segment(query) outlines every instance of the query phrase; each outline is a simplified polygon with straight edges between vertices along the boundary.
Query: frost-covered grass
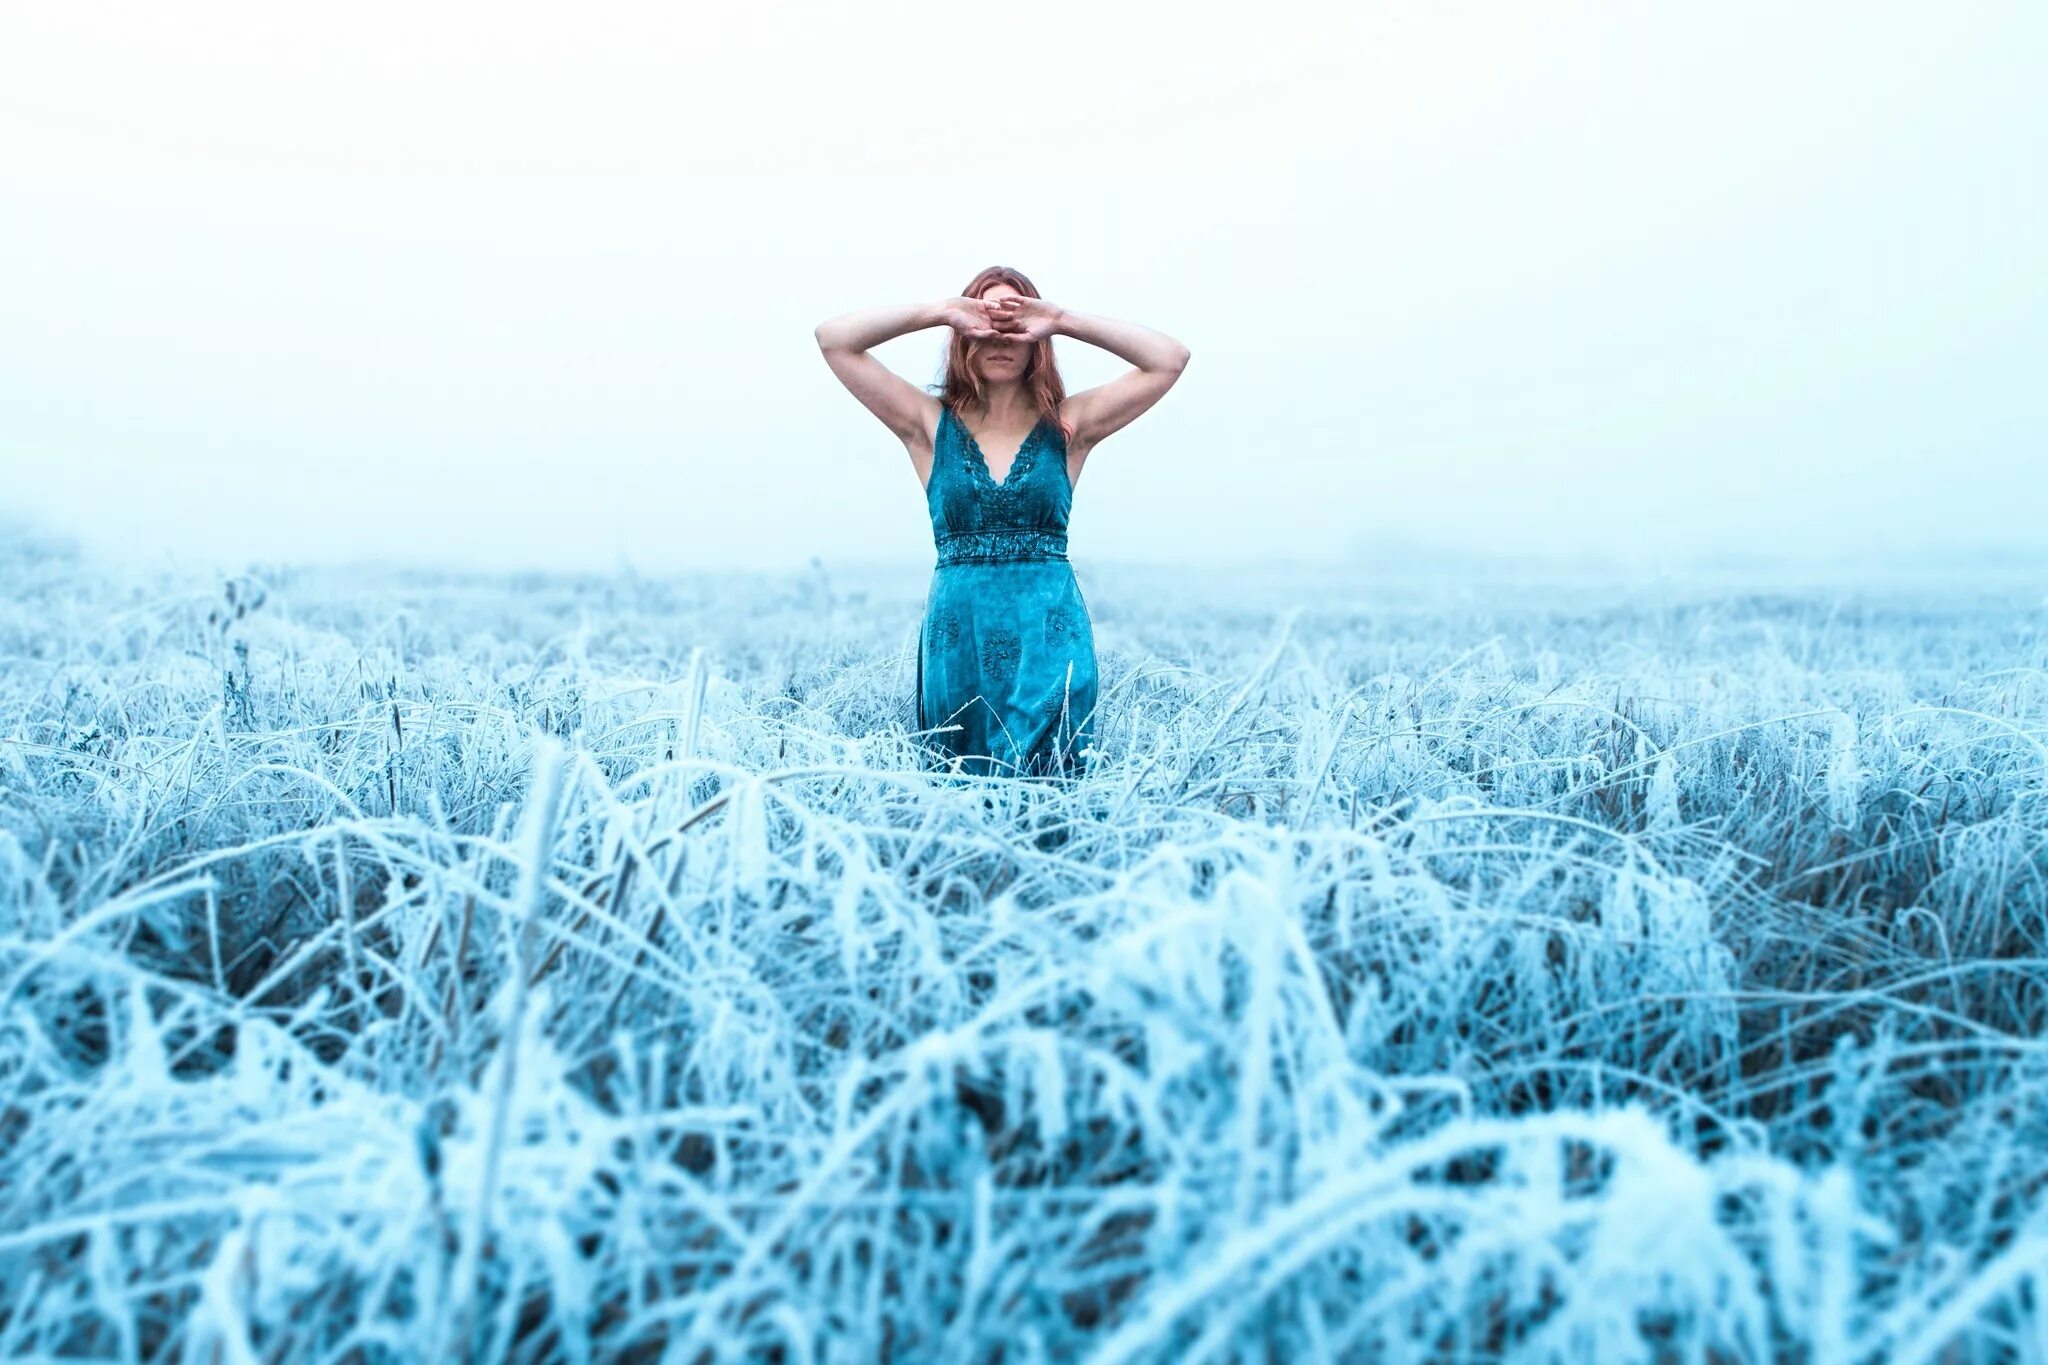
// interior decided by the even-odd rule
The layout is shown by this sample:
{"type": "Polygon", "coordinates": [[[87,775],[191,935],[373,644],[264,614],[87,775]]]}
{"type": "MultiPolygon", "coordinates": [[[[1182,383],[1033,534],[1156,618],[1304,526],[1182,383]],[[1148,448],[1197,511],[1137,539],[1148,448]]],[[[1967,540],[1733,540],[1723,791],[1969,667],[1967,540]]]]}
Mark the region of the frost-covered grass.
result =
{"type": "Polygon", "coordinates": [[[2047,809],[2048,677],[2040,583],[1823,592],[1706,585],[1591,588],[1150,576],[1079,566],[1102,657],[1099,763],[1077,788],[927,772],[909,733],[911,654],[924,577],[642,580],[259,571],[230,582],[116,582],[56,547],[18,545],[0,580],[0,1358],[221,1361],[571,1360],[2048,1361],[2047,809]]]}

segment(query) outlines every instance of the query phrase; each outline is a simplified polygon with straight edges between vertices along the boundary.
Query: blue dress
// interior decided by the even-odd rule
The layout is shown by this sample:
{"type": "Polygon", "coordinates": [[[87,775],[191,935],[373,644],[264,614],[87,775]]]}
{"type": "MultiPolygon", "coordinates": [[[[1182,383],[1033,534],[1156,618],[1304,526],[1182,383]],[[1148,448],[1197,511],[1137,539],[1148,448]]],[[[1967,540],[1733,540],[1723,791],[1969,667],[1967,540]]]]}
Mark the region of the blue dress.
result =
{"type": "Polygon", "coordinates": [[[1086,772],[1098,691],[1097,662],[1091,621],[1066,551],[1072,492],[1066,466],[1067,446],[1057,424],[1041,416],[999,484],[966,425],[942,402],[926,496],[938,556],[924,611],[918,652],[917,725],[936,757],[971,774],[1077,778],[1086,772]]]}

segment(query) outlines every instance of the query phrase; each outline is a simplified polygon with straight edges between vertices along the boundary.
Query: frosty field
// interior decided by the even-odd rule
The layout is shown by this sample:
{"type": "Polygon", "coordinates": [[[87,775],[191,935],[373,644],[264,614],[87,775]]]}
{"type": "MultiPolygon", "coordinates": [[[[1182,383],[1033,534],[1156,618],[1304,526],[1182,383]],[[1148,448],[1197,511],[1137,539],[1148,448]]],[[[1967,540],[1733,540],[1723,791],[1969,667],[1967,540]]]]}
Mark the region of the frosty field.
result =
{"type": "Polygon", "coordinates": [[[210,1361],[1581,1361],[2048,1362],[2048,631],[2048,582],[2021,573],[1872,583],[1440,581],[1434,574],[1149,574],[1076,560],[1102,662],[1097,765],[1077,788],[931,773],[919,764],[909,686],[923,575],[478,577],[260,566],[239,577],[123,577],[48,543],[0,550],[0,1358],[210,1361]]]}

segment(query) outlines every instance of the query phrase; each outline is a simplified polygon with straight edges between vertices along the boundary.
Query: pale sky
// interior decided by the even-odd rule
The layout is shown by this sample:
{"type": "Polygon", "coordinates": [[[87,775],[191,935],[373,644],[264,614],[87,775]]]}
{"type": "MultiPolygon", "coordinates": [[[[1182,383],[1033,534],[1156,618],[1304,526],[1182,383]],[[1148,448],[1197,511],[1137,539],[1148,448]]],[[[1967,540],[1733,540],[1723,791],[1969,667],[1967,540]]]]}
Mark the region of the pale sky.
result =
{"type": "MultiPolygon", "coordinates": [[[[374,560],[487,567],[789,568],[863,560],[931,563],[931,527],[908,455],[824,366],[811,330],[829,315],[956,294],[983,265],[1013,264],[1065,307],[1154,326],[1192,348],[1189,370],[1155,409],[1096,448],[1075,491],[1072,557],[1201,564],[1454,550],[1641,556],[1862,553],[2040,544],[2048,517],[2048,266],[2048,8],[2038,4],[1257,4],[1202,22],[1171,4],[354,5],[33,3],[0,8],[0,450],[9,512],[32,516],[103,553],[157,563],[374,560]]],[[[932,328],[877,348],[913,384],[937,380],[946,332],[932,328]]],[[[1070,393],[1123,372],[1117,356],[1068,338],[1055,344],[1070,393]]]]}

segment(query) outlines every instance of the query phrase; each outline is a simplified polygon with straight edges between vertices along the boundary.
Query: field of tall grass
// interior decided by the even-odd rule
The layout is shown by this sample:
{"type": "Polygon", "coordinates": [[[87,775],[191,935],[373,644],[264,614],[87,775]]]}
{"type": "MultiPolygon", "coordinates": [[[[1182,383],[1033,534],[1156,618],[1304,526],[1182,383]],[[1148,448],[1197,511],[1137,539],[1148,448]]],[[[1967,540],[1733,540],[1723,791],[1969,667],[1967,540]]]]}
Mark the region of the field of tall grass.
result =
{"type": "Polygon", "coordinates": [[[257,567],[237,576],[118,575],[59,545],[21,540],[0,557],[0,1358],[219,1362],[550,1361],[2048,1361],[2048,631],[2040,579],[1826,587],[1217,574],[1212,582],[1078,563],[1102,662],[1097,765],[1074,786],[950,775],[921,763],[909,685],[925,575],[487,576],[257,567]]]}

